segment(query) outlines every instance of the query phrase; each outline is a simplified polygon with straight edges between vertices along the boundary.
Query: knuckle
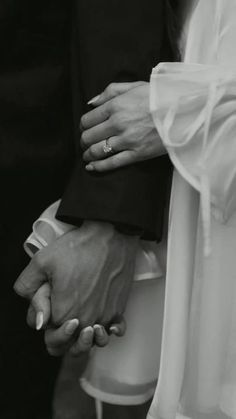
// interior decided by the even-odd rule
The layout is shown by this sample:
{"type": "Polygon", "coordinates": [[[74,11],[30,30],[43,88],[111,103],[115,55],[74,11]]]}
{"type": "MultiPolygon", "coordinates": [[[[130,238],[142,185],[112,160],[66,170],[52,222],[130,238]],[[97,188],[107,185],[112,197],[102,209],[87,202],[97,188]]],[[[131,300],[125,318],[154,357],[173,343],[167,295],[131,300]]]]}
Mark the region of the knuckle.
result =
{"type": "Polygon", "coordinates": [[[32,308],[37,308],[38,304],[37,305],[38,301],[36,293],[32,298],[31,301],[31,305],[34,307],[32,308]]]}
{"type": "Polygon", "coordinates": [[[107,92],[109,96],[114,96],[112,95],[116,94],[116,84],[114,83],[110,83],[107,88],[107,92]]]}
{"type": "Polygon", "coordinates": [[[109,103],[110,115],[111,116],[117,113],[119,110],[120,109],[119,102],[117,99],[118,98],[116,98],[112,99],[109,103]]]}
{"type": "Polygon", "coordinates": [[[132,149],[136,148],[137,146],[140,142],[140,138],[138,138],[137,134],[130,125],[127,121],[123,120],[123,127],[124,127],[123,131],[121,135],[121,140],[123,141],[132,149]]]}
{"type": "Polygon", "coordinates": [[[17,282],[14,286],[14,289],[16,293],[20,296],[24,298],[30,298],[32,290],[31,288],[31,284],[27,281],[26,282],[25,277],[22,276],[18,278],[17,282]]]}
{"type": "Polygon", "coordinates": [[[124,105],[122,96],[116,96],[116,98],[115,96],[111,102],[114,110],[114,111],[118,113],[118,112],[122,112],[123,111],[125,107],[124,105]]]}
{"type": "Polygon", "coordinates": [[[108,120],[110,117],[112,113],[111,104],[110,102],[109,102],[104,105],[104,106],[101,110],[101,115],[103,120],[108,120]]]}
{"type": "Polygon", "coordinates": [[[122,120],[119,114],[116,113],[111,116],[110,120],[112,127],[120,131],[121,129],[122,131],[122,120]]]}
{"type": "Polygon", "coordinates": [[[133,150],[134,148],[134,146],[132,138],[131,139],[129,135],[124,135],[120,137],[120,142],[122,146],[122,149],[125,150],[133,150]]]}

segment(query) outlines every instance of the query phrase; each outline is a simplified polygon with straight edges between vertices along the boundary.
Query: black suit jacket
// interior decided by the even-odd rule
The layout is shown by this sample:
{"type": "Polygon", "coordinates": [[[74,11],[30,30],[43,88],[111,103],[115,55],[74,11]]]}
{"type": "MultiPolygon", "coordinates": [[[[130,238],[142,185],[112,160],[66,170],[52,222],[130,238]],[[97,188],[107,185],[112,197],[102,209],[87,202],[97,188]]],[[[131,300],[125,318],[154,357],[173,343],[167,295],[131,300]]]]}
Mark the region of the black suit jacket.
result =
{"type": "MultiPolygon", "coordinates": [[[[51,200],[60,193],[62,194],[65,187],[66,178],[72,168],[75,151],[73,136],[70,76],[71,4],[65,0],[43,0],[35,2],[28,0],[1,0],[0,5],[0,170],[1,201],[0,211],[4,211],[7,216],[12,200],[22,197],[18,201],[17,210],[24,207],[24,202],[28,202],[27,196],[31,194],[37,189],[42,201],[45,194],[51,195],[51,200]]],[[[32,199],[32,206],[36,199],[32,199]]],[[[38,211],[42,208],[40,204],[38,211]]]]}
{"type": "MultiPolygon", "coordinates": [[[[76,141],[79,142],[80,133],[78,128],[81,115],[88,110],[86,105],[87,101],[99,93],[111,82],[148,80],[152,69],[159,61],[172,59],[172,55],[167,37],[165,18],[165,0],[102,0],[98,1],[90,0],[77,0],[74,16],[73,53],[73,69],[72,88],[73,88],[76,141]]],[[[100,174],[89,173],[85,171],[82,159],[82,153],[78,145],[77,164],[70,183],[67,189],[58,215],[62,220],[76,222],[85,218],[107,220],[127,228],[131,231],[138,231],[148,238],[160,238],[161,234],[163,216],[168,178],[170,173],[170,164],[167,157],[163,157],[122,169],[112,173],[100,174]]]]}
{"type": "Polygon", "coordinates": [[[25,202],[29,203],[29,190],[31,190],[31,204],[40,211],[43,206],[64,193],[62,203],[58,213],[60,219],[80,225],[83,219],[92,219],[110,221],[130,232],[137,231],[153,238],[160,237],[167,179],[171,167],[166,158],[161,158],[122,169],[115,172],[97,175],[85,172],[79,142],[79,121],[82,114],[87,111],[87,101],[100,92],[112,81],[121,81],[148,80],[152,67],[159,61],[172,58],[164,26],[164,0],[137,1],[131,0],[70,0],[42,0],[36,3],[31,0],[2,0],[0,4],[0,168],[2,192],[7,198],[0,208],[7,217],[13,200],[22,197],[17,211],[25,211],[25,202]],[[35,194],[35,190],[41,191],[41,198],[35,194]],[[74,125],[72,121],[72,107],[74,118],[74,125]],[[69,174],[71,178],[67,184],[69,174]]]}

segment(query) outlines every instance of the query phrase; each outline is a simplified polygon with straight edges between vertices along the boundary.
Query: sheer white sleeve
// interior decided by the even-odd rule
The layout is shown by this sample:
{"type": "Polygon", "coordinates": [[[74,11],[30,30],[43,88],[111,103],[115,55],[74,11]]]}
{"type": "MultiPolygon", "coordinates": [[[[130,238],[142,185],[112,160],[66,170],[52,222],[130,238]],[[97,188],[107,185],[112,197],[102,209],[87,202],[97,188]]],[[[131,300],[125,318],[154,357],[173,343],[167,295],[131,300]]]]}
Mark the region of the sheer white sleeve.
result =
{"type": "Polygon", "coordinates": [[[185,179],[190,184],[201,193],[203,218],[207,224],[209,216],[209,204],[214,215],[223,222],[227,220],[236,209],[236,56],[235,51],[236,29],[236,21],[235,17],[236,1],[227,0],[234,8],[234,13],[230,14],[228,8],[223,8],[223,1],[218,1],[217,17],[218,31],[218,58],[219,64],[212,66],[195,64],[175,63],[166,63],[158,65],[153,71],[151,78],[150,95],[150,103],[152,115],[158,131],[175,167],[185,179]]]}
{"type": "Polygon", "coordinates": [[[156,126],[175,167],[190,184],[205,195],[210,194],[210,199],[213,206],[213,212],[224,221],[236,210],[236,69],[231,71],[227,68],[196,65],[178,64],[161,64],[154,70],[151,80],[151,109],[156,126]]]}

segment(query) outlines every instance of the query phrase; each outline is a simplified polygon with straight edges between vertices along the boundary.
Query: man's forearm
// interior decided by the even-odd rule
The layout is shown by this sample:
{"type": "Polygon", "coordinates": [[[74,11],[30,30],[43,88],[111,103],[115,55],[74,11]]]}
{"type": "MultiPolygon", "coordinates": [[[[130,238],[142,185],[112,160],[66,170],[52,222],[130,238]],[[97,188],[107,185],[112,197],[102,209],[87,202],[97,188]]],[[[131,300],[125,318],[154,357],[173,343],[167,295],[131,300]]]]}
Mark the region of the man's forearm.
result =
{"type": "Polygon", "coordinates": [[[171,170],[171,164],[166,156],[126,168],[107,174],[91,174],[85,171],[83,161],[78,164],[63,197],[57,216],[60,220],[80,226],[84,220],[93,220],[111,222],[119,231],[129,234],[137,234],[151,240],[156,240],[160,239],[162,231],[162,220],[164,211],[168,181],[169,181],[171,170]]]}

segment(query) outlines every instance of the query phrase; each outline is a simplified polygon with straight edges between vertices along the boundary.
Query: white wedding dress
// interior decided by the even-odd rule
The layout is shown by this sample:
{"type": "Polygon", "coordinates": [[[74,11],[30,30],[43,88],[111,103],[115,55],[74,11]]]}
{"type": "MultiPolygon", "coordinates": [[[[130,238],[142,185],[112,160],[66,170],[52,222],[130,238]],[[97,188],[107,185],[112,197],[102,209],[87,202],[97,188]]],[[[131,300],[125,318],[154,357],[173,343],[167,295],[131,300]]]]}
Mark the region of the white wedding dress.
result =
{"type": "Polygon", "coordinates": [[[166,63],[158,65],[151,76],[151,109],[156,126],[175,167],[170,211],[166,292],[161,361],[158,384],[147,419],[236,419],[236,413],[236,0],[199,0],[192,14],[187,39],[184,63],[166,63]]]}

